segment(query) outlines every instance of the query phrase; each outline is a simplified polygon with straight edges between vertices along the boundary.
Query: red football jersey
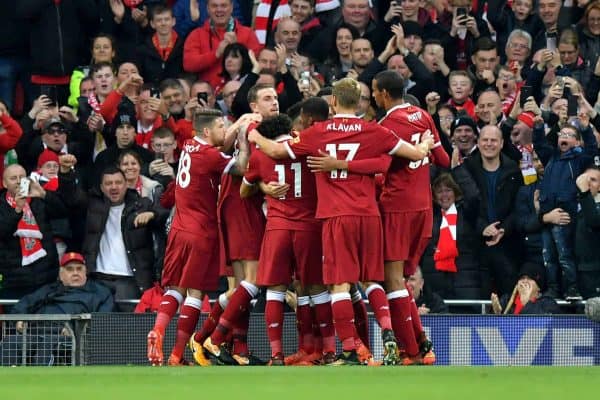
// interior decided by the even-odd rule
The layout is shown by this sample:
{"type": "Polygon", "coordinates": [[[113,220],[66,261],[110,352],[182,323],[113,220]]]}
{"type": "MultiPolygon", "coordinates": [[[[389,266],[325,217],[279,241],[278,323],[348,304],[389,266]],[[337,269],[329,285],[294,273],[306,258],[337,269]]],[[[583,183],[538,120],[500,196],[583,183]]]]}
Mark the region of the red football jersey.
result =
{"type": "MultiPolygon", "coordinates": [[[[426,157],[418,162],[399,157],[394,157],[386,176],[384,186],[379,200],[382,212],[395,212],[418,211],[426,210],[432,207],[432,198],[430,184],[430,158],[426,157]]],[[[429,131],[434,135],[434,148],[441,146],[438,132],[430,115],[422,109],[408,104],[403,104],[391,108],[380,122],[381,125],[391,130],[402,139],[415,145],[420,143],[422,135],[429,131]]]]}
{"type": "Polygon", "coordinates": [[[207,237],[218,236],[217,210],[217,201],[222,173],[227,173],[236,160],[230,156],[222,153],[218,149],[199,138],[195,138],[185,141],[180,158],[176,180],[175,195],[175,212],[171,228],[194,233],[203,232],[207,237]]]}
{"type": "MultiPolygon", "coordinates": [[[[375,122],[369,122],[352,115],[339,115],[330,120],[317,123],[311,127],[301,132],[299,136],[285,143],[290,157],[295,160],[298,156],[309,155],[318,155],[318,149],[322,150],[339,159],[343,158],[348,161],[374,158],[386,153],[393,154],[404,142],[388,129],[381,126],[375,122]]],[[[373,176],[352,174],[345,170],[335,170],[330,172],[316,174],[316,180],[318,196],[317,211],[317,218],[326,218],[338,216],[380,216],[376,202],[375,191],[375,181],[373,176]]]]}
{"type": "MultiPolygon", "coordinates": [[[[253,207],[262,213],[263,198],[262,194],[258,194],[246,199],[240,199],[240,190],[242,179],[242,177],[226,174],[222,176],[221,185],[221,193],[219,199],[219,206],[223,203],[225,199],[230,198],[230,201],[239,202],[250,202],[253,207]]],[[[248,125],[247,134],[259,124],[255,123],[252,123],[248,125]]],[[[252,144],[249,149],[254,152],[255,148],[252,144]]],[[[238,208],[242,210],[243,206],[238,208]]]]}
{"type": "MultiPolygon", "coordinates": [[[[265,196],[267,204],[267,219],[266,230],[282,229],[289,230],[320,230],[322,224],[315,217],[317,201],[315,177],[307,166],[305,157],[300,157],[295,160],[273,160],[260,151],[253,151],[250,158],[248,168],[243,180],[250,185],[262,181],[266,183],[275,181],[281,183],[286,183],[291,186],[286,195],[280,198],[274,198],[270,196],[265,196]]],[[[276,140],[282,142],[293,138],[288,134],[276,140]]]]}

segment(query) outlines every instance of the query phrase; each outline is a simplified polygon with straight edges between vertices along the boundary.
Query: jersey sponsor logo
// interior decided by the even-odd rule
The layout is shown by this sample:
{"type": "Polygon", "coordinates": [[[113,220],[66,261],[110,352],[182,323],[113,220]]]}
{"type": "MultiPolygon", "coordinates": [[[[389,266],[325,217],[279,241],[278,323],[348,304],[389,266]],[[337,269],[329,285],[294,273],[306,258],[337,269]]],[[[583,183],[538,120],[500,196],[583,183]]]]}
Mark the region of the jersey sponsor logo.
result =
{"type": "Polygon", "coordinates": [[[410,122],[416,122],[422,119],[422,113],[423,112],[419,111],[418,112],[406,115],[409,121],[410,122]]]}
{"type": "Polygon", "coordinates": [[[328,123],[326,129],[329,131],[351,132],[360,132],[361,130],[361,124],[357,123],[353,124],[349,124],[330,122],[332,123],[328,123]]]}
{"type": "Polygon", "coordinates": [[[184,151],[191,153],[196,152],[200,150],[201,146],[200,144],[196,145],[189,144],[185,144],[184,147],[184,151]]]}

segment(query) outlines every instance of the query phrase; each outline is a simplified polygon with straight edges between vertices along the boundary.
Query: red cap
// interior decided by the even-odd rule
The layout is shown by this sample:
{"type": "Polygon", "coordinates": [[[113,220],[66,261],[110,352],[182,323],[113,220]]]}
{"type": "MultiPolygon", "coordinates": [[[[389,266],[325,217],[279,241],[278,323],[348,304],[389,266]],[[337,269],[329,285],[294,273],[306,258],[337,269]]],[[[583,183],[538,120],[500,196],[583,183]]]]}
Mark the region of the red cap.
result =
{"type": "Polygon", "coordinates": [[[517,118],[518,121],[520,121],[526,125],[530,128],[533,129],[535,116],[532,112],[522,112],[517,118]]]}
{"type": "Polygon", "coordinates": [[[64,254],[60,261],[60,266],[62,267],[66,266],[69,262],[76,261],[80,263],[85,265],[85,261],[83,256],[79,253],[73,252],[69,252],[64,254]]]}
{"type": "Polygon", "coordinates": [[[58,154],[53,151],[49,149],[45,149],[39,156],[38,159],[38,165],[37,163],[38,168],[42,167],[46,162],[55,161],[53,162],[59,163],[59,159],[58,154]]]}

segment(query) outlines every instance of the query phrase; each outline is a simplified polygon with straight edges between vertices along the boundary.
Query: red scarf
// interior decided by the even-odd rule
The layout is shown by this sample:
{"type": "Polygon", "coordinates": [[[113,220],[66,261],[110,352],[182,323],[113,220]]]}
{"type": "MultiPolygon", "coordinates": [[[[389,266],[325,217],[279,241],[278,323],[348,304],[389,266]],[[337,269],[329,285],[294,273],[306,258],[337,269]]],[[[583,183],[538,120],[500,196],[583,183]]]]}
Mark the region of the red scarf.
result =
{"type": "MultiPolygon", "coordinates": [[[[22,259],[22,266],[26,266],[33,263],[47,254],[42,245],[41,240],[43,236],[39,228],[29,205],[31,199],[27,198],[22,210],[22,217],[17,225],[17,229],[14,234],[15,237],[19,237],[21,247],[22,259]]],[[[17,206],[14,198],[8,191],[6,194],[6,201],[13,209],[17,206]]]]}
{"type": "MultiPolygon", "coordinates": [[[[518,294],[515,297],[514,306],[514,310],[513,314],[517,315],[520,314],[525,305],[521,302],[520,297],[518,294]]],[[[529,302],[534,303],[536,302],[536,299],[530,299],[529,302]]]]}
{"type": "Polygon", "coordinates": [[[161,48],[157,32],[152,37],[152,42],[160,56],[163,61],[167,61],[171,53],[178,38],[177,32],[173,31],[172,30],[169,41],[166,47],[162,47],[161,48]]]}
{"type": "Polygon", "coordinates": [[[135,189],[140,196],[142,196],[142,180],[140,175],[137,180],[135,185],[135,189]]]}
{"type": "Polygon", "coordinates": [[[439,238],[436,250],[434,254],[435,269],[439,271],[450,272],[456,273],[457,271],[455,260],[458,255],[458,252],[456,244],[456,235],[457,213],[456,207],[454,204],[446,211],[442,211],[442,215],[439,238]]]}

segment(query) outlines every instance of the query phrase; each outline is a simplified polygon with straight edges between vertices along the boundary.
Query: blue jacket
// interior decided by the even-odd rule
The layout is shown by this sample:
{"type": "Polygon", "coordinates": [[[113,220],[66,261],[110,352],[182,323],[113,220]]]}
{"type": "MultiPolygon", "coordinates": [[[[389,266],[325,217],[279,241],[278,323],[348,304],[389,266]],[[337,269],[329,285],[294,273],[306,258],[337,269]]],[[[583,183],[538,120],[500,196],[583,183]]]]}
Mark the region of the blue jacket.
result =
{"type": "Polygon", "coordinates": [[[577,177],[593,162],[593,158],[597,153],[597,141],[590,126],[580,132],[585,147],[575,147],[562,154],[560,150],[546,140],[543,125],[535,125],[533,133],[533,140],[534,148],[545,168],[544,177],[540,185],[540,215],[549,212],[555,208],[559,207],[568,212],[573,220],[575,220],[577,208],[577,188],[575,182],[577,177]]]}
{"type": "MultiPolygon", "coordinates": [[[[202,26],[208,17],[207,4],[207,0],[196,0],[199,4],[200,17],[196,22],[192,21],[190,13],[189,0],[177,0],[173,7],[173,14],[176,19],[176,24],[174,28],[177,33],[180,37],[184,38],[194,29],[202,26]]],[[[238,20],[244,25],[249,26],[248,21],[246,21],[240,5],[240,0],[233,0],[233,8],[232,17],[238,20]]]]}

